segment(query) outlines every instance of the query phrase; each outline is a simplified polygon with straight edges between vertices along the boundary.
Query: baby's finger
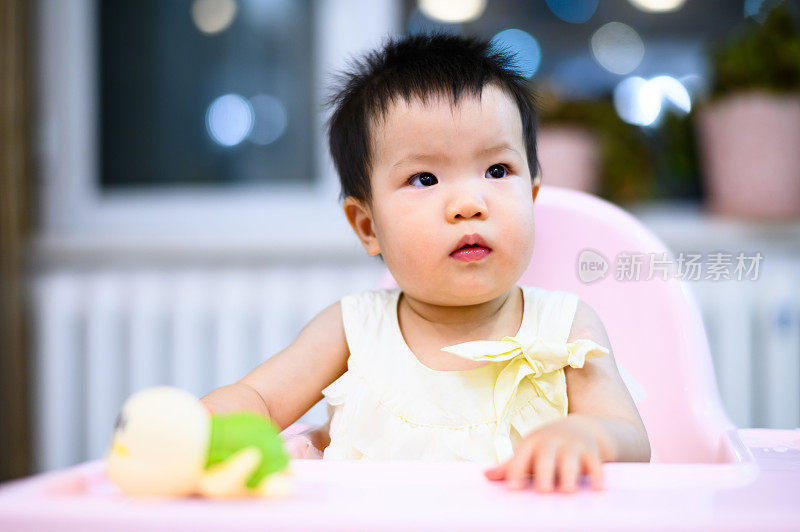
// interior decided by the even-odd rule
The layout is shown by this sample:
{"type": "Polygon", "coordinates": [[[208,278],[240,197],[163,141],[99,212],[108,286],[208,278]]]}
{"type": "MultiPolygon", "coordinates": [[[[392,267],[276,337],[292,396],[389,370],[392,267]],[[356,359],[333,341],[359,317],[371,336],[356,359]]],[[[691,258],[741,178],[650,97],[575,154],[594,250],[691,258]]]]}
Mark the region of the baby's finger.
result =
{"type": "Polygon", "coordinates": [[[506,473],[506,469],[510,460],[506,460],[505,462],[495,465],[495,466],[484,471],[485,476],[490,480],[496,481],[505,479],[506,473]]]}
{"type": "Polygon", "coordinates": [[[580,456],[577,450],[570,448],[563,449],[558,459],[558,475],[560,492],[574,492],[576,489],[577,479],[580,472],[580,456]]]}
{"type": "Polygon", "coordinates": [[[588,452],[583,454],[582,458],[582,462],[585,468],[586,472],[590,479],[592,489],[599,490],[603,489],[603,477],[601,463],[599,456],[595,453],[588,452]]]}
{"type": "Polygon", "coordinates": [[[534,478],[536,490],[542,492],[547,492],[552,491],[555,471],[556,457],[558,446],[552,444],[541,447],[538,451],[535,462],[535,474],[534,478]]]}
{"type": "Polygon", "coordinates": [[[290,456],[297,459],[302,458],[306,458],[309,451],[313,446],[309,438],[303,435],[292,435],[284,438],[286,448],[290,456]]]}
{"type": "Polygon", "coordinates": [[[506,469],[506,481],[510,489],[521,489],[529,485],[532,462],[535,457],[535,449],[531,446],[521,446],[517,450],[514,457],[510,460],[506,469]]]}

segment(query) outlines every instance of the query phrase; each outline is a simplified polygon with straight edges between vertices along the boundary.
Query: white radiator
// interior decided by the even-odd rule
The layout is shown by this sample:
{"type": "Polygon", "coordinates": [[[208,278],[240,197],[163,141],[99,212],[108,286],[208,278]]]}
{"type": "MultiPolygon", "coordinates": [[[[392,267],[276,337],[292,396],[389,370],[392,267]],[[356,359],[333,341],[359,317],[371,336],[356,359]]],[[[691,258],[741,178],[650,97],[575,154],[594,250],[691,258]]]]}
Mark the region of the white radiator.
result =
{"type": "Polygon", "coordinates": [[[792,429],[800,426],[800,262],[794,257],[783,258],[773,253],[764,262],[758,281],[707,281],[690,284],[701,306],[710,343],[717,381],[723,402],[732,421],[739,427],[758,427],[792,429]]]}
{"type": "MultiPolygon", "coordinates": [[[[35,362],[33,371],[34,451],[36,471],[55,469],[104,455],[117,411],[128,394],[146,387],[165,384],[181,387],[199,396],[238,379],[267,358],[288,346],[310,319],[327,306],[347,294],[374,287],[384,271],[380,264],[362,264],[335,264],[322,267],[288,266],[248,269],[68,271],[40,274],[34,279],[33,292],[35,362]]],[[[300,420],[319,425],[328,413],[321,401],[300,420]]]]}
{"type": "MultiPolygon", "coordinates": [[[[173,384],[199,395],[235,380],[290,343],[315,314],[344,295],[375,286],[383,270],[378,262],[371,266],[340,264],[321,267],[284,266],[259,269],[207,269],[67,271],[40,274],[34,281],[34,320],[36,361],[34,373],[35,449],[38,470],[49,470],[104,455],[114,418],[124,398],[134,391],[157,384],[173,384]]],[[[800,282],[795,264],[772,262],[759,282],[690,282],[703,308],[722,397],[732,421],[742,427],[794,428],[800,424],[800,282]]],[[[326,411],[322,401],[301,419],[314,425],[325,421],[326,411]]]]}

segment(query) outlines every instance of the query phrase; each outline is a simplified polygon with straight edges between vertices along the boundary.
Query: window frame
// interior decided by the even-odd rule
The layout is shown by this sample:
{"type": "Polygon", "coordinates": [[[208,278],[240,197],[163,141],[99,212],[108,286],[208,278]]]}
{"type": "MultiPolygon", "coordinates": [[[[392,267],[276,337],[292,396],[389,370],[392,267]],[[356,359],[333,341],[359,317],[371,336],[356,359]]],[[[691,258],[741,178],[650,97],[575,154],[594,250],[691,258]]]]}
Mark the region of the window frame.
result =
{"type": "MultiPolygon", "coordinates": [[[[99,179],[97,104],[97,38],[95,30],[98,0],[38,0],[34,19],[36,94],[34,102],[34,154],[39,172],[39,225],[36,237],[40,250],[62,252],[79,249],[98,251],[123,247],[130,252],[159,246],[163,251],[175,249],[175,245],[226,249],[270,246],[260,253],[271,256],[307,250],[313,246],[347,254],[362,250],[349,227],[338,202],[339,182],[327,149],[324,126],[327,115],[314,112],[314,154],[317,175],[313,185],[295,186],[268,185],[257,188],[180,187],[152,190],[100,190],[99,179]]],[[[351,57],[378,46],[387,36],[399,33],[402,6],[400,0],[313,0],[313,96],[316,104],[322,101],[331,83],[333,73],[346,67],[351,57]]]]}

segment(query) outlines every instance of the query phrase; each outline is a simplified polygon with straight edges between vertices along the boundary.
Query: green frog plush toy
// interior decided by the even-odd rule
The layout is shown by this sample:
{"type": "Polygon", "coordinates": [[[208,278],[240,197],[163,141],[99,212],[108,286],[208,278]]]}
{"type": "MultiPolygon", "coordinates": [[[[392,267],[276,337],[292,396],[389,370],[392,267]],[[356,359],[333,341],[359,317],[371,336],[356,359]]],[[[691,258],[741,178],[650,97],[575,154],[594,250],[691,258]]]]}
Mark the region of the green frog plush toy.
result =
{"type": "Polygon", "coordinates": [[[285,495],[292,491],[290,460],[277,426],[271,420],[254,412],[245,411],[226,414],[213,414],[192,394],[173,387],[155,387],[135,393],[125,402],[117,419],[107,460],[109,477],[125,495],[159,497],[197,495],[220,498],[250,496],[267,497],[285,495]]]}

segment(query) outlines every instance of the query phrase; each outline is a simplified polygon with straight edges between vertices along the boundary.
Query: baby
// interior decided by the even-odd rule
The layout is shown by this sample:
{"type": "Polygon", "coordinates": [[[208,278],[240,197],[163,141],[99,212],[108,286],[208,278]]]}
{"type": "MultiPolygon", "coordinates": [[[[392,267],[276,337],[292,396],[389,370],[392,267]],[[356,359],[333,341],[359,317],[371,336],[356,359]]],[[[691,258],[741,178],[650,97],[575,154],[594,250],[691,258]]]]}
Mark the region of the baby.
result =
{"type": "Polygon", "coordinates": [[[367,291],[347,296],[320,312],[290,345],[238,381],[209,393],[202,399],[213,411],[253,410],[265,414],[284,430],[325,396],[333,409],[329,437],[325,427],[313,436],[325,458],[452,459],[495,462],[496,466],[484,472],[489,480],[505,480],[513,490],[533,484],[538,491],[575,491],[580,473],[587,473],[595,490],[602,487],[602,461],[650,461],[650,444],[640,416],[617,370],[604,327],[594,310],[572,293],[515,285],[531,262],[534,243],[534,203],[540,186],[532,89],[513,69],[513,56],[482,39],[437,34],[393,39],[355,64],[329,102],[334,107],[328,128],[331,154],[340,177],[346,217],[368,254],[381,257],[400,288],[367,291]]]}

